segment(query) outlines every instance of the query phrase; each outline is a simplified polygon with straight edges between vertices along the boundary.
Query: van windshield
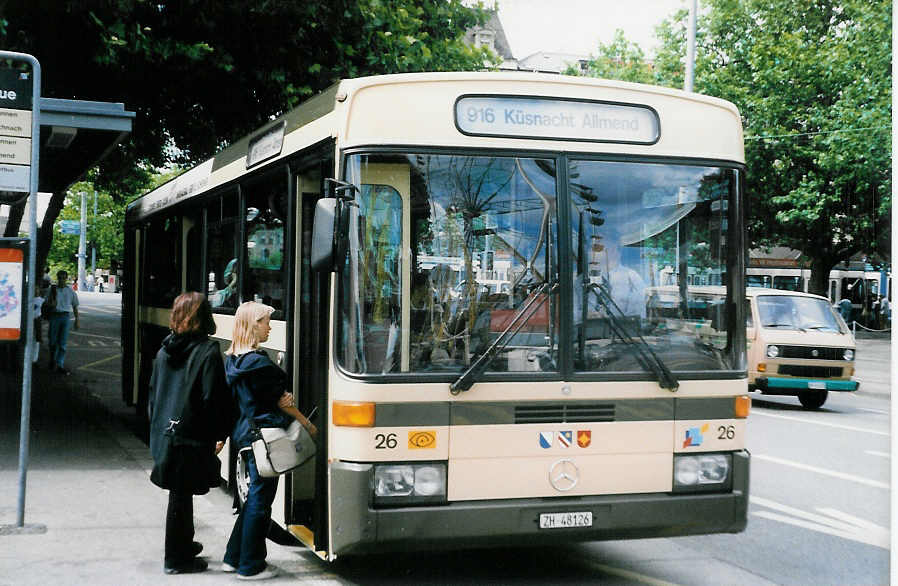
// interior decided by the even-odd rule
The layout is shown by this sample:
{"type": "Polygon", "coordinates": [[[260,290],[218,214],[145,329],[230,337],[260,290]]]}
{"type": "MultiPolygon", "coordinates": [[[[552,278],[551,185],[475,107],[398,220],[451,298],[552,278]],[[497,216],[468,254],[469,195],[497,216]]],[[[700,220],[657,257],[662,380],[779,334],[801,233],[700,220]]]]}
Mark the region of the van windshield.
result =
{"type": "Polygon", "coordinates": [[[788,296],[759,296],[757,300],[761,327],[779,329],[804,331],[808,330],[834,332],[839,333],[844,331],[827,300],[810,297],[788,296]]]}

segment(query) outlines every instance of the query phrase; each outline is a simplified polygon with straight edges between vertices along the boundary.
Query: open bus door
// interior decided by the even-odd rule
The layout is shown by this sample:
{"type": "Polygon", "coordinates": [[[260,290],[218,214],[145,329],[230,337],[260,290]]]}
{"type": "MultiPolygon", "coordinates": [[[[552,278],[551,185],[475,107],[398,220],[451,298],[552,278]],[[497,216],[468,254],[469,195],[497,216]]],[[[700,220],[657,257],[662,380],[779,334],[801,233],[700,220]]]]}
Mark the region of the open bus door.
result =
{"type": "Polygon", "coordinates": [[[328,539],[327,490],[327,433],[328,397],[327,389],[330,273],[311,270],[310,255],[315,206],[323,194],[322,177],[333,172],[333,159],[326,159],[298,170],[296,177],[297,256],[295,270],[295,303],[293,341],[293,375],[296,404],[304,414],[309,414],[315,410],[312,420],[318,429],[317,456],[286,476],[287,499],[285,515],[289,531],[320,557],[326,558],[328,539]]]}

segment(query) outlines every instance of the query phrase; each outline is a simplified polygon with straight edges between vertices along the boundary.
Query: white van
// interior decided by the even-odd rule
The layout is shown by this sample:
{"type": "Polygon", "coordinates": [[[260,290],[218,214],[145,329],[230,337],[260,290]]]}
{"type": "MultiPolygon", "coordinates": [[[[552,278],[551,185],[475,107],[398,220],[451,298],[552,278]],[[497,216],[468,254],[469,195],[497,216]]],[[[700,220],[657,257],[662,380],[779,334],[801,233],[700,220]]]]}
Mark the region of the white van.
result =
{"type": "Polygon", "coordinates": [[[825,297],[799,292],[750,287],[745,290],[751,312],[747,317],[747,327],[749,388],[765,394],[797,396],[801,404],[807,409],[818,409],[825,403],[829,391],[856,391],[859,385],[853,378],[856,342],[850,330],[825,297]]]}

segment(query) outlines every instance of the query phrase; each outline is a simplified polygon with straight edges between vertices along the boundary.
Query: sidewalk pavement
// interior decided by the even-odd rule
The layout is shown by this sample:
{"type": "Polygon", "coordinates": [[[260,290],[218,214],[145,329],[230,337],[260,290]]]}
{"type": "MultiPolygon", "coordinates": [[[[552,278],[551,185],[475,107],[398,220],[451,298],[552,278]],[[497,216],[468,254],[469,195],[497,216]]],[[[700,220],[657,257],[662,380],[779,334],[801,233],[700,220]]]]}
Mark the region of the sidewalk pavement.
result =
{"type": "MultiPolygon", "coordinates": [[[[42,347],[41,359],[33,370],[30,447],[25,506],[25,532],[16,527],[19,489],[18,457],[21,410],[21,361],[15,372],[0,371],[0,582],[0,586],[90,585],[95,586],[160,584],[207,585],[238,582],[232,575],[221,573],[220,564],[234,519],[230,496],[220,489],[194,498],[195,539],[205,545],[201,556],[209,562],[210,569],[200,574],[168,576],[162,572],[164,528],[167,492],[149,483],[149,471],[152,465],[148,449],[92,392],[77,364],[67,360],[72,376],[52,375],[46,368],[46,350],[42,347]]],[[[265,583],[348,584],[330,572],[328,565],[303,548],[280,546],[268,540],[268,561],[281,569],[284,574],[265,583]]]]}

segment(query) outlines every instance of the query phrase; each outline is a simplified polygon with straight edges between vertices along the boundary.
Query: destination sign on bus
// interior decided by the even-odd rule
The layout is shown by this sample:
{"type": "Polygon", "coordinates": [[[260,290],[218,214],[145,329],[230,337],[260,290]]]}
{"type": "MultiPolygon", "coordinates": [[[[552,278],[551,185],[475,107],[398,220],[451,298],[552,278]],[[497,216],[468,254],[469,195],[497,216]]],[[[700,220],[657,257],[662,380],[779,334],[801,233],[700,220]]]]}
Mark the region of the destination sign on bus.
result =
{"type": "Polygon", "coordinates": [[[277,156],[281,153],[286,127],[286,123],[282,121],[281,123],[252,138],[249,143],[246,158],[246,167],[249,168],[264,161],[277,156]]]}
{"type": "Polygon", "coordinates": [[[660,125],[657,113],[648,106],[619,104],[584,100],[570,100],[536,97],[490,96],[464,96],[456,101],[455,114],[456,124],[460,131],[469,135],[492,136],[648,144],[654,144],[660,137],[660,125]]]}

